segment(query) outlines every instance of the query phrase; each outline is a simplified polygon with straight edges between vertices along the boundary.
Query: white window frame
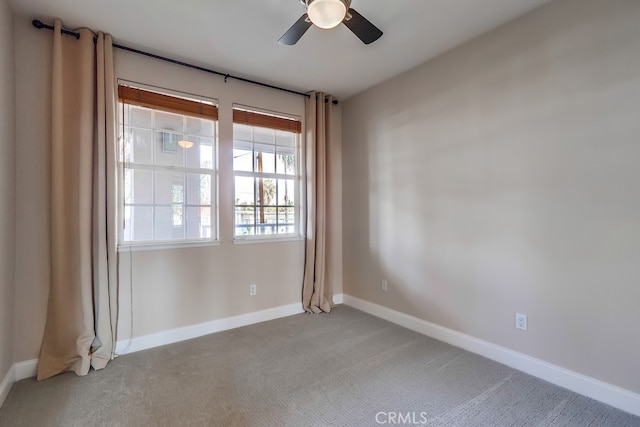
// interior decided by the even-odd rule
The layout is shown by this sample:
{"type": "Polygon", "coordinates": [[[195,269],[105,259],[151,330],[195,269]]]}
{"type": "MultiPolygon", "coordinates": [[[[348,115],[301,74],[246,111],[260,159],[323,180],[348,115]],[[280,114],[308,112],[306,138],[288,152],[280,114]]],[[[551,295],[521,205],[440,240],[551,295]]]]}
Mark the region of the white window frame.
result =
{"type": "MultiPolygon", "coordinates": [[[[303,208],[304,204],[302,198],[304,194],[301,187],[303,173],[302,142],[302,133],[292,132],[294,136],[295,171],[294,175],[251,171],[237,171],[232,163],[231,167],[233,175],[231,204],[233,220],[233,226],[232,235],[235,244],[281,241],[301,240],[303,236],[300,222],[303,215],[303,208]],[[293,205],[294,215],[294,232],[289,233],[236,235],[236,230],[243,225],[236,223],[236,190],[235,185],[236,177],[246,177],[270,179],[276,180],[276,201],[278,197],[277,190],[277,179],[293,180],[295,200],[293,205]]],[[[233,109],[243,110],[301,121],[298,116],[270,111],[258,108],[234,104],[233,109]]],[[[233,149],[235,150],[237,142],[244,144],[268,145],[268,144],[254,139],[252,132],[252,141],[237,138],[234,126],[233,135],[233,149]]],[[[275,207],[277,212],[278,207],[285,207],[277,205],[262,205],[266,208],[275,207]]],[[[281,147],[274,138],[273,148],[281,147]]],[[[247,125],[253,128],[260,128],[274,130],[266,127],[247,125]]],[[[254,194],[254,202],[257,202],[257,194],[254,194]]],[[[259,223],[254,222],[256,231],[259,223]]],[[[256,203],[255,208],[260,207],[256,203]]],[[[277,223],[273,226],[277,229],[277,223]]],[[[253,164],[255,170],[255,160],[253,164]]]]}
{"type": "MultiPolygon", "coordinates": [[[[212,169],[181,166],[138,164],[123,161],[124,157],[124,133],[125,127],[138,128],[126,123],[123,114],[118,114],[118,126],[119,138],[117,164],[118,172],[117,196],[118,204],[118,216],[121,220],[118,232],[118,248],[127,249],[170,249],[184,247],[211,246],[219,244],[219,206],[218,201],[219,177],[218,152],[219,138],[219,120],[213,120],[212,158],[212,169]],[[124,179],[126,170],[141,170],[203,174],[211,176],[211,193],[210,216],[211,238],[204,238],[165,239],[138,241],[125,241],[125,206],[124,179]]],[[[178,98],[184,98],[195,101],[200,101],[217,106],[219,105],[217,99],[210,98],[119,79],[117,84],[132,87],[178,98]]],[[[182,134],[184,133],[159,128],[155,128],[155,114],[150,128],[139,128],[156,132],[164,132],[168,134],[182,134]]],[[[183,196],[183,222],[187,207],[201,207],[205,205],[188,205],[186,196],[183,196]]],[[[155,214],[150,219],[153,223],[151,228],[155,233],[155,214]]],[[[152,196],[155,200],[155,178],[152,184],[152,196]]],[[[118,111],[124,107],[125,102],[118,101],[118,111]]],[[[183,115],[183,130],[185,125],[187,114],[174,113],[183,115]]],[[[166,112],[160,109],[147,108],[154,111],[166,112]]],[[[157,206],[154,202],[148,206],[157,206]]],[[[199,137],[203,135],[191,135],[199,137]]]]}

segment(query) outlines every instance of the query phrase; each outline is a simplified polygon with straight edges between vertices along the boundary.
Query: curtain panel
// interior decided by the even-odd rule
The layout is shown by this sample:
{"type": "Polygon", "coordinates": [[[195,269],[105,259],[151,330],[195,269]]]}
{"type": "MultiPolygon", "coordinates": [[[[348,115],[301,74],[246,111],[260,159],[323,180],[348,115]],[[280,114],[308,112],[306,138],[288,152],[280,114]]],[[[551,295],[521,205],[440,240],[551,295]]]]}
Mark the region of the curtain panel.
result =
{"type": "Polygon", "coordinates": [[[333,305],[333,285],[327,278],[327,260],[326,256],[327,232],[327,167],[329,139],[331,134],[331,112],[332,98],[320,92],[310,92],[310,98],[305,100],[306,131],[305,139],[306,189],[305,266],[304,270],[302,299],[305,311],[312,313],[330,312],[333,305]]]}
{"type": "Polygon", "coordinates": [[[117,311],[117,275],[115,231],[115,210],[112,201],[115,193],[116,99],[111,36],[100,33],[96,36],[87,29],[79,30],[80,40],[61,35],[61,21],[56,21],[54,30],[52,83],[51,186],[50,258],[51,270],[47,315],[36,379],[42,380],[66,371],[72,371],[79,375],[86,375],[91,367],[101,370],[112,359],[114,352],[117,311]]]}

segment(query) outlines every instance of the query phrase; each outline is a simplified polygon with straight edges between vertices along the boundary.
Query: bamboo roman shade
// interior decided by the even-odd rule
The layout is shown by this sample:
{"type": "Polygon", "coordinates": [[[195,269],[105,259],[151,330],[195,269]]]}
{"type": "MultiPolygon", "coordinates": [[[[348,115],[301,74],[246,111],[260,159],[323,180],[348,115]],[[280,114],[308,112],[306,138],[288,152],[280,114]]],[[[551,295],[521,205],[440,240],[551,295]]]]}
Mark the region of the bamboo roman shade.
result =
{"type": "Polygon", "coordinates": [[[130,104],[158,110],[209,119],[218,120],[218,107],[211,104],[188,99],[175,97],[127,86],[119,85],[118,92],[119,101],[130,104]]]}
{"type": "Polygon", "coordinates": [[[298,120],[281,117],[250,111],[233,108],[233,123],[262,127],[278,130],[286,131],[300,134],[302,130],[301,122],[298,120]]]}

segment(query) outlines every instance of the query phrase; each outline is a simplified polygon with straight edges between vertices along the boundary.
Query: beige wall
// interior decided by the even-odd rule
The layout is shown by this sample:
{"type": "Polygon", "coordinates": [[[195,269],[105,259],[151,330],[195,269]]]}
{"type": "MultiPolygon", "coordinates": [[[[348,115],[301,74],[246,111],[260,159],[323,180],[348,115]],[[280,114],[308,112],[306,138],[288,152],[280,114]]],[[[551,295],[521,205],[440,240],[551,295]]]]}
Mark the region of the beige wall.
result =
{"type": "Polygon", "coordinates": [[[563,0],[552,3],[417,68],[348,100],[343,106],[343,151],[344,293],[418,317],[636,392],[640,392],[640,333],[640,166],[640,1],[563,0]],[[514,329],[515,312],[529,315],[529,332],[514,329]],[[382,292],[380,283],[383,278],[390,280],[390,291],[382,292]]]}
{"type": "Polygon", "coordinates": [[[49,170],[50,102],[51,33],[32,29],[29,17],[15,16],[16,92],[21,94],[16,99],[17,180],[16,185],[16,260],[15,283],[15,322],[14,361],[23,361],[38,358],[46,313],[49,272],[49,170]]]}
{"type": "Polygon", "coordinates": [[[15,238],[15,170],[16,159],[15,150],[15,107],[14,74],[13,29],[13,16],[6,0],[0,0],[0,149],[1,153],[0,158],[0,382],[13,364],[14,284],[15,238]]]}
{"type": "MultiPolygon", "coordinates": [[[[118,340],[130,338],[130,313],[133,313],[133,336],[140,336],[264,309],[300,302],[304,241],[250,244],[234,244],[232,240],[232,143],[231,106],[235,103],[304,116],[304,102],[302,97],[233,81],[226,82],[221,78],[117,50],[115,50],[116,74],[119,78],[215,98],[220,102],[219,151],[220,179],[219,183],[220,231],[220,246],[181,249],[120,252],[120,316],[118,340]],[[253,283],[258,285],[257,297],[250,297],[248,287],[253,283]]],[[[16,279],[16,360],[29,360],[38,356],[46,311],[48,272],[48,228],[49,202],[48,189],[49,153],[48,149],[50,93],[49,89],[51,32],[33,30],[27,17],[16,20],[17,84],[21,96],[17,105],[18,121],[18,231],[16,279]]],[[[334,225],[332,274],[336,281],[336,293],[342,292],[340,215],[334,225]]],[[[340,107],[336,107],[336,143],[331,147],[340,173],[340,107]]],[[[340,187],[339,175],[331,184],[340,200],[340,187]]],[[[331,206],[340,213],[339,200],[331,206]]]]}

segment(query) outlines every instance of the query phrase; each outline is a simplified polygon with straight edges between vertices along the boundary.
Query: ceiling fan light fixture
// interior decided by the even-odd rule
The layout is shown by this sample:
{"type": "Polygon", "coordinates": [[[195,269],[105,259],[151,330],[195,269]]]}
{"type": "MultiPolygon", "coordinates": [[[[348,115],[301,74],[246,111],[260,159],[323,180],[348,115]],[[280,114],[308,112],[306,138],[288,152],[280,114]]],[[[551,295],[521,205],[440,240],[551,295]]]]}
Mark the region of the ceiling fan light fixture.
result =
{"type": "Polygon", "coordinates": [[[345,18],[347,11],[347,6],[343,0],[307,0],[307,13],[312,23],[318,27],[325,29],[333,28],[340,24],[345,18]]]}

